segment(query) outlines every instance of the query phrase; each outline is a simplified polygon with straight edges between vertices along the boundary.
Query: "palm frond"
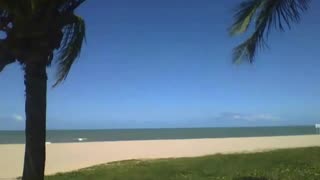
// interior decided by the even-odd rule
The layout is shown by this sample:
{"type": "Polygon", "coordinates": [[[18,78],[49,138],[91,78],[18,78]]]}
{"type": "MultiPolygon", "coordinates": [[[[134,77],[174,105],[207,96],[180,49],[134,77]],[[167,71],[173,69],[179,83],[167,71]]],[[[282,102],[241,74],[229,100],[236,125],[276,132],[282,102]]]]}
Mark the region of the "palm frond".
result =
{"type": "Polygon", "coordinates": [[[8,25],[11,21],[12,23],[12,18],[8,12],[9,11],[1,10],[0,11],[0,31],[8,32],[7,31],[8,25]]]}
{"type": "MultiPolygon", "coordinates": [[[[10,48],[8,48],[8,41],[5,39],[1,39],[0,42],[0,72],[9,64],[14,62],[15,60],[14,56],[12,55],[11,54],[10,48]]],[[[10,15],[8,11],[9,10],[9,6],[3,2],[0,3],[0,31],[7,33],[10,29],[8,26],[8,24],[12,21],[12,17],[10,15]],[[3,6],[2,8],[1,6],[2,4],[3,6]]]]}
{"type": "Polygon", "coordinates": [[[0,72],[2,72],[5,67],[10,64],[15,62],[15,60],[13,59],[0,59],[0,72]]]}
{"type": "Polygon", "coordinates": [[[60,48],[57,53],[55,60],[58,64],[57,79],[53,87],[57,86],[60,83],[64,80],[65,80],[71,68],[71,67],[80,54],[83,42],[85,38],[85,23],[83,19],[77,16],[73,15],[73,22],[72,22],[66,26],[65,27],[63,31],[64,32],[64,36],[60,46],[60,48]]]}
{"type": "Polygon", "coordinates": [[[1,0],[0,3],[0,9],[4,10],[11,11],[11,13],[22,15],[30,15],[31,10],[32,12],[32,7],[31,0],[1,0]]]}
{"type": "Polygon", "coordinates": [[[230,26],[229,32],[231,36],[238,35],[244,33],[248,28],[253,18],[263,1],[264,0],[247,0],[243,2],[238,6],[234,15],[234,22],[231,27],[230,26]]]}
{"type": "Polygon", "coordinates": [[[12,63],[15,62],[15,59],[13,55],[12,56],[8,48],[7,42],[3,40],[0,40],[0,72],[2,72],[2,71],[7,65],[12,63]]]}
{"type": "Polygon", "coordinates": [[[267,47],[266,41],[265,40],[262,35],[264,31],[256,31],[253,35],[244,42],[237,46],[233,51],[233,62],[236,63],[240,63],[244,60],[250,61],[248,62],[252,64],[256,55],[257,48],[262,48],[267,47]]]}
{"type": "Polygon", "coordinates": [[[311,0],[249,0],[239,6],[236,12],[235,19],[235,23],[231,26],[230,35],[237,35],[242,33],[248,30],[249,24],[253,21],[255,25],[254,31],[250,37],[242,43],[235,48],[233,52],[233,61],[237,63],[245,60],[253,63],[257,50],[267,46],[266,40],[270,32],[271,28],[275,28],[276,30],[285,31],[287,27],[289,30],[293,23],[299,23],[301,18],[301,14],[307,10],[309,6],[311,0]]]}
{"type": "Polygon", "coordinates": [[[84,2],[86,1],[84,0],[57,0],[57,7],[61,13],[67,13],[72,12],[79,6],[84,2]]]}
{"type": "Polygon", "coordinates": [[[0,8],[1,10],[5,10],[7,11],[12,10],[16,8],[18,3],[18,0],[0,0],[0,8]]]}

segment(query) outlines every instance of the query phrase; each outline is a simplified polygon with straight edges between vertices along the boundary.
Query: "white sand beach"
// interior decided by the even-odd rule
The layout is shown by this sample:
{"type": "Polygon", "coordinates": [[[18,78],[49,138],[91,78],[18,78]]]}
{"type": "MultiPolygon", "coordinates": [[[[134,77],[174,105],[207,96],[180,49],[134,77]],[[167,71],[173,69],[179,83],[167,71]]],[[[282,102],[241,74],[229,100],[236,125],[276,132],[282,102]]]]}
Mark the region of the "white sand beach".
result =
{"type": "MultiPolygon", "coordinates": [[[[320,135],[306,135],[302,136],[289,136],[267,137],[233,138],[194,139],[178,140],[156,140],[134,141],[100,142],[67,143],[47,144],[46,174],[53,174],[59,172],[65,172],[100,164],[116,161],[135,159],[149,159],[160,158],[183,157],[191,157],[222,153],[255,152],[275,149],[303,147],[320,146],[320,135]]],[[[21,176],[22,172],[24,151],[24,145],[0,145],[0,178],[9,178],[21,176]]]]}

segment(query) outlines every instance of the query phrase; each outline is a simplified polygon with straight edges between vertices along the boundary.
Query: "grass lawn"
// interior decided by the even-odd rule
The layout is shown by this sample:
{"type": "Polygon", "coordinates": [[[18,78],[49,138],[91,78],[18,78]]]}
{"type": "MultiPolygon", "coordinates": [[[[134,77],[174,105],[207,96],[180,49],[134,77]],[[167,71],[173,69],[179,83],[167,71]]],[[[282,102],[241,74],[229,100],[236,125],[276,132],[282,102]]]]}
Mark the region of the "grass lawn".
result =
{"type": "Polygon", "coordinates": [[[219,155],[215,155],[193,158],[164,159],[154,160],[134,160],[118,162],[102,165],[92,167],[73,172],[58,174],[46,177],[47,180],[209,180],[217,180],[221,179],[228,180],[320,180],[320,147],[306,148],[279,150],[261,153],[245,154],[219,155]]]}

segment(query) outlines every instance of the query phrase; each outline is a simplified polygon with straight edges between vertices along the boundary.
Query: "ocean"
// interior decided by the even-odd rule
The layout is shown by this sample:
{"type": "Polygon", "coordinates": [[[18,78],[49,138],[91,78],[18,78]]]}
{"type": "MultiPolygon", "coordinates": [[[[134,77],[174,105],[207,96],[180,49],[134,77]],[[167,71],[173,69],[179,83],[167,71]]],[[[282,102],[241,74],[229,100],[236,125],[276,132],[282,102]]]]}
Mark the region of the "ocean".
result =
{"type": "MultiPolygon", "coordinates": [[[[142,140],[176,139],[187,139],[210,138],[244,137],[278,136],[299,135],[309,135],[317,133],[314,126],[289,126],[285,127],[246,127],[224,128],[192,128],[160,129],[117,129],[95,130],[47,130],[47,143],[56,143],[79,142],[113,141],[142,140]]],[[[24,131],[0,131],[0,144],[24,144],[24,131]]]]}

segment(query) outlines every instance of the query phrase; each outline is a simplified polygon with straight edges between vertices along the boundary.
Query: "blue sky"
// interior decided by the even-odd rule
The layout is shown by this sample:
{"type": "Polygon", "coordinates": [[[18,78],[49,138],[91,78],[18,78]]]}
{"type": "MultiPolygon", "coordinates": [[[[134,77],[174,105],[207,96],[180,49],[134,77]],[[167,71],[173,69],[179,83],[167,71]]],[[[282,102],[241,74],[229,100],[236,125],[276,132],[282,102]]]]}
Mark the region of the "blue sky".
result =
{"type": "MultiPolygon", "coordinates": [[[[286,33],[272,33],[269,39],[270,49],[260,52],[254,65],[244,64],[235,66],[231,62],[231,50],[242,38],[229,38],[226,30],[232,22],[232,10],[240,0],[221,1],[203,0],[199,1],[193,0],[110,0],[106,1],[88,1],[78,10],[78,14],[85,18],[87,25],[87,40],[80,58],[74,66],[66,82],[54,89],[48,88],[48,129],[107,128],[134,128],[232,126],[290,125],[303,124],[313,124],[320,121],[320,63],[319,59],[320,29],[320,1],[313,1],[310,11],[304,16],[301,23],[286,33]]],[[[24,129],[24,93],[23,74],[18,64],[8,66],[0,75],[0,129],[24,129]]],[[[53,69],[48,69],[50,77],[49,84],[53,84],[53,69]]]]}

